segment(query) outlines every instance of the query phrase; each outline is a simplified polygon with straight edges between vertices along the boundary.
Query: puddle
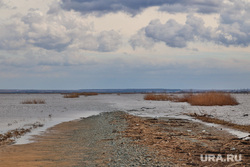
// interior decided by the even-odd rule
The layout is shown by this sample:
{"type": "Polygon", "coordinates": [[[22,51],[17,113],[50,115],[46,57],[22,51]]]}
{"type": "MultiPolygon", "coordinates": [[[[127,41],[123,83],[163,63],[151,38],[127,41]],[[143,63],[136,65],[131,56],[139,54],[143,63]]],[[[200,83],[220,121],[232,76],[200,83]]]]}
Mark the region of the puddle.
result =
{"type": "Polygon", "coordinates": [[[91,116],[100,114],[100,113],[104,111],[88,111],[90,112],[80,113],[82,114],[77,114],[73,116],[71,115],[70,117],[66,118],[51,118],[43,127],[39,127],[35,129],[34,128],[31,132],[27,133],[16,140],[14,145],[26,144],[34,142],[33,137],[36,135],[41,135],[49,128],[61,123],[70,121],[75,120],[77,120],[81,118],[86,118],[91,116]]]}

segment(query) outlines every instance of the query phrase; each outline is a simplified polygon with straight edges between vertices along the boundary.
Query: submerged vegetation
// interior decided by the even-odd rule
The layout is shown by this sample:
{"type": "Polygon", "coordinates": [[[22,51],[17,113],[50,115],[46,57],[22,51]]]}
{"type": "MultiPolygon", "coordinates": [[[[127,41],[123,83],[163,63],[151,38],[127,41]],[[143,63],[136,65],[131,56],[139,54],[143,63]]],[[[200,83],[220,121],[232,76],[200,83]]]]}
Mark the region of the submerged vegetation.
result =
{"type": "Polygon", "coordinates": [[[235,98],[229,93],[219,92],[206,92],[204,93],[192,94],[192,93],[181,96],[165,94],[148,94],[144,96],[144,100],[164,101],[181,102],[186,102],[192,105],[201,106],[214,106],[233,105],[237,105],[239,104],[235,98]]]}
{"type": "Polygon", "coordinates": [[[46,103],[44,99],[27,99],[29,100],[22,101],[21,104],[45,104],[46,103]]]}
{"type": "Polygon", "coordinates": [[[79,94],[77,93],[69,93],[71,94],[66,94],[62,97],[67,98],[79,98],[79,94]]]}
{"type": "Polygon", "coordinates": [[[19,138],[27,133],[31,132],[31,130],[39,127],[43,127],[44,125],[39,122],[35,122],[37,123],[31,124],[29,128],[20,128],[12,130],[10,130],[7,132],[3,134],[0,134],[0,146],[3,145],[10,144],[15,142],[15,139],[19,138]]]}
{"type": "Polygon", "coordinates": [[[91,96],[98,95],[98,93],[94,92],[82,92],[80,93],[74,93],[64,94],[64,96],[62,97],[67,98],[78,98],[83,95],[84,96],[91,96]]]}

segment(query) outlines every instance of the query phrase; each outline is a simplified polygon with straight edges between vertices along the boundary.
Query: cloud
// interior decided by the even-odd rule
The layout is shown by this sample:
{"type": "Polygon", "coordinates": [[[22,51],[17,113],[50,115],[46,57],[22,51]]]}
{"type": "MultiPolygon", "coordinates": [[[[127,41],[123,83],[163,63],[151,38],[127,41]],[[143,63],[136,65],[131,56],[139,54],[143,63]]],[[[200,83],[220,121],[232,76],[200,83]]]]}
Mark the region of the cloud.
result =
{"type": "Polygon", "coordinates": [[[250,14],[250,10],[249,12],[250,7],[250,3],[246,1],[242,0],[240,1],[232,1],[232,3],[227,5],[227,8],[223,9],[223,10],[220,14],[220,23],[216,31],[218,35],[215,41],[220,44],[227,46],[232,46],[230,45],[237,46],[241,46],[245,47],[249,46],[250,42],[250,32],[249,34],[250,26],[250,19],[249,21],[250,14]]]}
{"type": "Polygon", "coordinates": [[[146,0],[148,1],[142,0],[136,0],[138,1],[130,0],[125,0],[127,1],[121,0],[116,1],[112,0],[62,0],[62,4],[61,5],[63,9],[69,10],[74,9],[72,10],[78,11],[84,14],[94,13],[99,14],[114,13],[122,11],[123,12],[129,13],[134,15],[140,12],[144,9],[148,7],[162,5],[166,1],[162,0],[146,0]]]}
{"type": "Polygon", "coordinates": [[[189,42],[203,42],[205,41],[228,47],[230,46],[241,47],[246,47],[250,45],[250,35],[249,31],[250,27],[250,22],[248,18],[250,17],[250,3],[243,0],[239,1],[232,1],[228,4],[226,4],[226,8],[222,9],[219,14],[218,27],[206,27],[202,18],[201,17],[197,17],[192,14],[187,15],[185,24],[181,24],[176,21],[172,19],[168,20],[164,25],[159,20],[155,20],[151,21],[148,25],[137,32],[137,34],[131,37],[130,43],[133,48],[142,46],[140,47],[148,48],[145,44],[147,41],[150,42],[154,41],[155,43],[160,42],[164,42],[167,46],[172,47],[182,48],[187,47],[189,42]]]}
{"type": "Polygon", "coordinates": [[[117,50],[121,44],[121,38],[122,38],[120,34],[113,30],[109,30],[111,31],[103,31],[98,34],[94,35],[88,34],[79,34],[79,35],[78,39],[75,39],[71,46],[73,48],[78,48],[86,50],[96,51],[103,52],[109,52],[117,50]]]}
{"type": "Polygon", "coordinates": [[[159,10],[162,11],[164,11],[170,13],[199,13],[208,14],[215,13],[219,12],[220,8],[224,5],[223,2],[224,1],[212,0],[209,1],[205,0],[193,0],[189,1],[185,0],[177,0],[172,3],[166,3],[161,6],[160,6],[159,10]]]}
{"type": "Polygon", "coordinates": [[[130,43],[134,49],[136,46],[140,46],[147,47],[145,44],[145,39],[149,39],[150,43],[153,39],[154,42],[164,42],[167,46],[172,47],[176,47],[181,48],[186,47],[188,42],[190,42],[194,41],[198,38],[207,38],[209,37],[211,33],[210,28],[206,28],[204,25],[204,21],[200,18],[196,17],[192,15],[188,15],[187,17],[186,24],[181,24],[172,19],[167,21],[164,25],[158,20],[154,20],[150,22],[148,26],[141,30],[136,35],[131,38],[131,42],[130,43]],[[146,37],[136,38],[135,37],[140,37],[143,32],[145,36],[146,37]]]}
{"type": "Polygon", "coordinates": [[[98,51],[105,52],[109,52],[115,50],[117,50],[121,43],[120,38],[121,40],[121,36],[116,32],[112,30],[110,31],[104,31],[99,34],[97,38],[97,41],[99,41],[98,51]]]}
{"type": "Polygon", "coordinates": [[[51,14],[44,14],[40,11],[34,10],[23,16],[15,16],[10,19],[8,23],[0,25],[1,30],[0,35],[1,40],[0,43],[0,50],[14,50],[23,49],[27,47],[33,47],[42,48],[48,50],[63,51],[69,48],[79,46],[79,48],[74,49],[81,49],[102,52],[107,52],[114,51],[118,49],[121,42],[121,38],[120,34],[114,31],[102,31],[98,33],[94,31],[93,26],[87,22],[81,15],[75,12],[71,11],[59,11],[55,13],[51,12],[51,14]]]}
{"type": "Polygon", "coordinates": [[[154,45],[154,41],[153,39],[146,36],[145,33],[145,29],[141,29],[137,34],[133,35],[129,41],[130,44],[133,48],[134,49],[137,47],[152,48],[154,45]]]}
{"type": "Polygon", "coordinates": [[[0,0],[0,8],[6,8],[8,6],[2,1],[4,0],[0,0]]]}
{"type": "Polygon", "coordinates": [[[108,13],[112,13],[123,12],[135,15],[147,8],[155,6],[159,6],[161,8],[158,10],[171,13],[175,13],[192,12],[190,11],[201,13],[213,13],[217,12],[223,3],[222,1],[212,0],[208,1],[204,0],[174,0],[176,1],[170,0],[115,0],[117,1],[111,0],[62,0],[62,2],[61,7],[66,10],[73,10],[81,12],[82,14],[86,14],[93,13],[100,15],[108,13]]]}

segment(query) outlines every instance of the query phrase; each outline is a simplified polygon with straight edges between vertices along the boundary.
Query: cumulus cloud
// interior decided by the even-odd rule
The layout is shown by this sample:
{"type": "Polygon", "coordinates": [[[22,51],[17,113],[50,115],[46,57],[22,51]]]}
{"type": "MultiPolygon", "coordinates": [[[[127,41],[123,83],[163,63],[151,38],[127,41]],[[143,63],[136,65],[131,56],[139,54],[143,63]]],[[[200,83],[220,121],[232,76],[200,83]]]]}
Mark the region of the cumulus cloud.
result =
{"type": "Polygon", "coordinates": [[[197,17],[191,14],[187,15],[185,24],[181,24],[172,19],[168,20],[164,25],[159,20],[155,20],[151,21],[148,25],[139,31],[132,37],[130,43],[133,48],[140,46],[147,48],[145,45],[145,38],[149,43],[153,40],[156,44],[156,42],[164,42],[167,46],[171,47],[175,47],[182,48],[187,47],[189,42],[200,41],[206,41],[225,46],[239,46],[246,47],[250,45],[250,35],[249,31],[250,27],[250,22],[248,18],[250,17],[250,11],[248,10],[250,7],[250,3],[246,1],[243,0],[239,1],[233,1],[225,6],[228,6],[222,9],[219,14],[220,18],[218,22],[218,27],[213,28],[209,27],[206,27],[202,18],[197,17]]]}
{"type": "Polygon", "coordinates": [[[139,30],[137,34],[133,35],[129,41],[130,44],[133,48],[134,49],[137,47],[152,48],[154,45],[154,41],[153,39],[146,36],[145,34],[145,30],[144,28],[140,30],[140,32],[139,30]]]}
{"type": "Polygon", "coordinates": [[[80,36],[76,39],[74,41],[71,46],[73,48],[78,48],[86,50],[96,51],[103,52],[109,52],[117,50],[121,44],[121,35],[113,30],[109,31],[103,31],[100,33],[95,35],[91,34],[79,34],[80,36]]]}
{"type": "Polygon", "coordinates": [[[201,19],[192,15],[188,15],[187,17],[186,24],[181,24],[177,22],[174,20],[169,20],[164,24],[161,23],[160,20],[154,20],[150,22],[148,26],[138,32],[136,36],[141,36],[143,30],[146,37],[142,37],[142,39],[133,37],[132,38],[130,43],[134,49],[137,46],[144,46],[145,48],[145,43],[144,39],[150,39],[151,41],[158,42],[164,42],[167,46],[174,47],[182,48],[187,46],[187,43],[193,41],[198,38],[203,38],[211,36],[211,33],[210,28],[206,28],[204,25],[204,21],[201,19]]]}
{"type": "Polygon", "coordinates": [[[0,25],[1,30],[0,35],[1,40],[0,43],[0,49],[5,50],[22,49],[26,47],[33,47],[42,48],[47,50],[51,50],[62,51],[73,46],[81,46],[77,49],[89,50],[103,52],[108,52],[117,50],[121,42],[121,38],[120,34],[114,31],[103,31],[99,33],[94,32],[94,28],[83,19],[78,13],[74,12],[63,11],[55,13],[48,14],[44,14],[38,11],[30,11],[27,15],[21,16],[15,16],[7,23],[0,25]]]}
{"type": "Polygon", "coordinates": [[[250,3],[246,1],[242,0],[238,1],[232,1],[232,3],[227,5],[227,8],[223,9],[220,14],[220,23],[216,31],[218,35],[215,41],[220,44],[227,46],[233,45],[234,46],[249,46],[250,42],[250,31],[249,33],[250,27],[250,19],[249,21],[250,14],[250,10],[249,12],[250,7],[250,3]]]}
{"type": "Polygon", "coordinates": [[[116,32],[112,30],[113,31],[104,31],[99,34],[97,38],[97,39],[99,42],[98,50],[104,52],[108,52],[113,50],[117,50],[121,42],[120,43],[121,36],[116,32]]]}
{"type": "Polygon", "coordinates": [[[143,10],[150,7],[156,6],[160,6],[160,10],[163,11],[173,13],[179,12],[183,13],[188,11],[188,12],[192,11],[200,13],[213,13],[218,11],[221,6],[223,2],[222,1],[212,0],[208,1],[204,0],[174,0],[176,1],[170,0],[115,0],[117,1],[111,0],[62,0],[61,8],[68,10],[72,10],[78,11],[84,14],[95,13],[100,15],[108,13],[125,12],[134,15],[139,13],[143,10]]]}

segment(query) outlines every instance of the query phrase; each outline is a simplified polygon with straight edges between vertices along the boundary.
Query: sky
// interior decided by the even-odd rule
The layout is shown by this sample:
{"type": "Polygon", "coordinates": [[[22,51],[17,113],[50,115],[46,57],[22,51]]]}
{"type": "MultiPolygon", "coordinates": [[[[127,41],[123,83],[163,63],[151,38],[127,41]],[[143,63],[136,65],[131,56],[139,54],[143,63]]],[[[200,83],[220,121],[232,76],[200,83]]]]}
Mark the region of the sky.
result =
{"type": "Polygon", "coordinates": [[[250,0],[145,0],[17,0],[0,0],[0,89],[104,89],[131,88],[206,89],[239,89],[250,88],[250,0]]]}

